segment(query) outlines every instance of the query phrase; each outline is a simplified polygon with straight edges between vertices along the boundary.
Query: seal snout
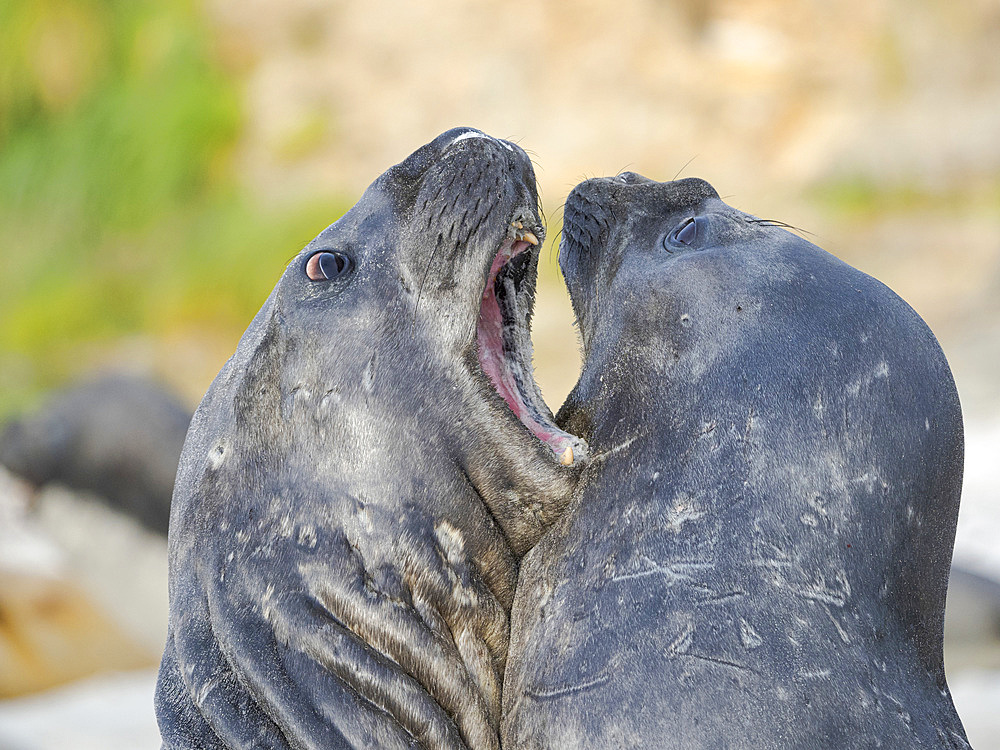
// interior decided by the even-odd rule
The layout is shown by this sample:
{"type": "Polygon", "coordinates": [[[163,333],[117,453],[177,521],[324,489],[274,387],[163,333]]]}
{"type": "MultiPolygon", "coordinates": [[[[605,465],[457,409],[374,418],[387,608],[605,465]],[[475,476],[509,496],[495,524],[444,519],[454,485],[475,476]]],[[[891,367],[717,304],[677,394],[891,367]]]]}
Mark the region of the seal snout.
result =
{"type": "MultiPolygon", "coordinates": [[[[513,220],[510,225],[514,228],[514,238],[516,245],[520,245],[521,242],[526,243],[513,252],[511,257],[527,248],[528,245],[535,246],[539,245],[539,240],[535,233],[525,228],[523,221],[513,220]]],[[[495,278],[495,274],[493,274],[493,269],[491,269],[491,277],[495,278]]]]}

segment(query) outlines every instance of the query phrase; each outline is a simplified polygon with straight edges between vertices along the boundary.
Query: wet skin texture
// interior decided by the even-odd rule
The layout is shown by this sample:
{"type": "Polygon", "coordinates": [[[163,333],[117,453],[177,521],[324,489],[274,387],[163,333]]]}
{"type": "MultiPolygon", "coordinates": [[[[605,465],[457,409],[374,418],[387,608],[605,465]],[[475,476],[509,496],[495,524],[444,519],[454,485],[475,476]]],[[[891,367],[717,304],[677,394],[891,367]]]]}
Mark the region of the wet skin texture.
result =
{"type": "MultiPolygon", "coordinates": [[[[498,748],[501,679],[507,654],[509,614],[520,557],[568,502],[580,465],[566,466],[520,422],[485,376],[477,357],[477,326],[486,280],[499,248],[512,247],[512,219],[540,231],[532,166],[521,149],[468,129],[448,131],[378,178],[351,211],[319,235],[288,267],[201,403],[185,443],[173,501],[170,532],[170,624],[156,696],[157,715],[165,748],[498,748]],[[319,251],[332,255],[308,262],[319,251]]],[[[514,259],[506,284],[505,342],[515,328],[526,339],[537,254],[526,250],[514,259]]],[[[532,381],[520,386],[542,421],[552,421],[532,381]]],[[[509,358],[530,363],[530,346],[509,358]]]]}
{"type": "Polygon", "coordinates": [[[654,183],[633,173],[579,184],[567,201],[560,260],[578,317],[586,354],[583,372],[556,421],[589,441],[592,461],[568,510],[523,561],[512,616],[502,729],[504,748],[963,748],[968,746],[946,684],[941,652],[944,603],[962,476],[963,430],[957,393],[941,348],[919,316],[887,287],[782,228],[732,209],[702,180],[654,183]]]}

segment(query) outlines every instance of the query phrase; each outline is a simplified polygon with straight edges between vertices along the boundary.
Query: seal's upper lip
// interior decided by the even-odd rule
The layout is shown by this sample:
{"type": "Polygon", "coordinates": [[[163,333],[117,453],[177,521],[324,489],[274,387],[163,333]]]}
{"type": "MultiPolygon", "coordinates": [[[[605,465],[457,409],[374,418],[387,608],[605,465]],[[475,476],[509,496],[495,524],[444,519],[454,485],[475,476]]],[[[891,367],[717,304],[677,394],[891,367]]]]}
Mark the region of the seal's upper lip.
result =
{"type": "Polygon", "coordinates": [[[510,223],[509,231],[492,259],[482,296],[477,329],[478,359],[484,374],[515,415],[533,435],[550,447],[563,465],[570,465],[582,457],[585,450],[582,439],[558,429],[533,379],[530,331],[530,316],[534,295],[533,273],[542,231],[537,219],[515,217],[510,223]]]}

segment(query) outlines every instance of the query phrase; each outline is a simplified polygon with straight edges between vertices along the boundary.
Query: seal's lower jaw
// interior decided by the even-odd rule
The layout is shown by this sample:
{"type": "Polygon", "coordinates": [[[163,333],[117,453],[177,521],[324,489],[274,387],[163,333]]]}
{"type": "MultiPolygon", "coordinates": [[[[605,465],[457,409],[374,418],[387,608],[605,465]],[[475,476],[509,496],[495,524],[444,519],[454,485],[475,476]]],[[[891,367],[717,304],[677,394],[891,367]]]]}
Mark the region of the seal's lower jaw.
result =
{"type": "Polygon", "coordinates": [[[538,241],[531,231],[524,232],[517,222],[512,225],[518,230],[502,244],[492,262],[483,294],[477,326],[478,357],[483,372],[514,414],[533,435],[547,445],[561,464],[568,466],[585,457],[585,443],[579,438],[557,428],[533,378],[530,316],[534,299],[534,272],[538,241]]]}

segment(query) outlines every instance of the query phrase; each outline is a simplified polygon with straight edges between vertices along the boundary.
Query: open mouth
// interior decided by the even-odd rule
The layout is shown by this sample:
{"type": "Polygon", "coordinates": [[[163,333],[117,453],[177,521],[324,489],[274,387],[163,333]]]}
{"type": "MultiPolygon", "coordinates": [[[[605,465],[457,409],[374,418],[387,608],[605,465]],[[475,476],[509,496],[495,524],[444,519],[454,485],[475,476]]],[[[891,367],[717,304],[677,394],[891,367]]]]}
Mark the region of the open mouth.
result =
{"type": "Polygon", "coordinates": [[[556,427],[550,412],[543,400],[533,377],[530,319],[534,300],[534,272],[536,267],[540,228],[527,228],[523,218],[511,222],[509,234],[494,256],[483,293],[477,327],[478,358],[483,372],[515,415],[533,435],[547,445],[562,464],[568,466],[585,457],[585,445],[581,439],[556,427]]]}

